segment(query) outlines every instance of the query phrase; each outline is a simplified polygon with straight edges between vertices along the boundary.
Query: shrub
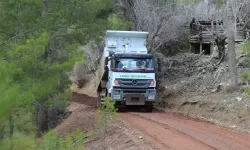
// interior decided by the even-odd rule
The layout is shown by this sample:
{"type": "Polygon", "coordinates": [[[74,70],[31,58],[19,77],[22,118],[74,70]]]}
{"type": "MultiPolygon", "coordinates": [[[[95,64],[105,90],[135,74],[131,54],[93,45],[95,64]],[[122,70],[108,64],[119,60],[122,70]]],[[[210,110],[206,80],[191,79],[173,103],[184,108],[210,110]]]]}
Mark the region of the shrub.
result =
{"type": "Polygon", "coordinates": [[[246,82],[247,86],[248,84],[248,83],[250,80],[250,72],[244,72],[241,76],[241,80],[245,82],[246,82]]]}
{"type": "Polygon", "coordinates": [[[82,149],[83,144],[84,140],[84,137],[82,131],[78,129],[70,134],[64,138],[57,136],[55,131],[53,130],[49,132],[43,137],[43,142],[42,140],[41,145],[38,146],[38,149],[45,150],[78,150],[82,149]]]}

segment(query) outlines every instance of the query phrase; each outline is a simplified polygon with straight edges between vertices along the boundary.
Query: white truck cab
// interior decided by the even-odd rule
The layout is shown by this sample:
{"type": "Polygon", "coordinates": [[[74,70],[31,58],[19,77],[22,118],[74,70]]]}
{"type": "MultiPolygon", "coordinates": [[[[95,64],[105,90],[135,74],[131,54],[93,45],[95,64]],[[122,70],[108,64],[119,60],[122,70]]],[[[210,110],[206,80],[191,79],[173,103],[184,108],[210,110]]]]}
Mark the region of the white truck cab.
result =
{"type": "Polygon", "coordinates": [[[152,111],[153,108],[153,104],[156,100],[156,90],[155,69],[153,57],[151,54],[148,54],[146,43],[148,32],[124,31],[112,31],[108,30],[106,34],[106,38],[104,52],[102,61],[104,61],[104,69],[101,74],[101,78],[97,90],[99,94],[99,99],[97,105],[101,104],[105,97],[111,97],[116,103],[116,107],[136,106],[140,106],[145,107],[148,111],[152,111]]]}

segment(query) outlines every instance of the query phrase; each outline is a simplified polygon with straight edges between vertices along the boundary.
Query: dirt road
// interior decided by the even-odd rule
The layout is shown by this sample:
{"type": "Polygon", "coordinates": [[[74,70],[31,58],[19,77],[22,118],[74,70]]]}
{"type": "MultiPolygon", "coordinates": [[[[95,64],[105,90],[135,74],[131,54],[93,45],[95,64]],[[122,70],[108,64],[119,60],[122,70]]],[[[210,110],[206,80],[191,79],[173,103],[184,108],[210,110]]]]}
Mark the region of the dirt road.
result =
{"type": "Polygon", "coordinates": [[[128,122],[134,127],[138,129],[146,135],[152,138],[151,142],[155,145],[161,147],[158,149],[183,150],[213,150],[217,149],[222,150],[250,150],[250,136],[242,133],[235,132],[229,129],[218,127],[209,123],[198,121],[192,120],[179,116],[155,112],[157,113],[121,113],[122,118],[128,122]]]}
{"type": "MultiPolygon", "coordinates": [[[[200,121],[176,115],[157,112],[150,113],[136,112],[126,112],[122,113],[118,113],[121,119],[121,122],[110,126],[104,141],[101,136],[93,137],[94,139],[85,146],[86,149],[94,150],[92,149],[101,150],[103,146],[107,146],[106,149],[127,150],[135,150],[139,149],[150,150],[155,150],[159,149],[166,150],[208,150],[212,149],[225,150],[250,150],[250,135],[236,132],[226,128],[219,127],[210,123],[200,121]],[[137,138],[142,137],[144,138],[137,138]]],[[[68,108],[71,115],[60,125],[56,128],[57,134],[62,135],[67,134],[79,128],[86,132],[95,130],[96,111],[95,104],[96,98],[87,96],[87,95],[73,93],[73,97],[69,108],[68,108]]]]}

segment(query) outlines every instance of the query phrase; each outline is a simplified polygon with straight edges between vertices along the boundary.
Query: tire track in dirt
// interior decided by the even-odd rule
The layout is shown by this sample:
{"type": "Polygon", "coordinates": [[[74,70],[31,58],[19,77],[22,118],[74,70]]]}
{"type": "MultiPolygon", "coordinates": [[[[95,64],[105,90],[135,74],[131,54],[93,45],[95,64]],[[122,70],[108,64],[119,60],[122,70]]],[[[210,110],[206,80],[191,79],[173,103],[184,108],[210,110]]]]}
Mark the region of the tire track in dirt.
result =
{"type": "Polygon", "coordinates": [[[159,123],[136,115],[128,114],[122,114],[122,117],[130,123],[135,127],[140,130],[148,136],[152,137],[154,139],[153,144],[159,144],[159,143],[165,147],[165,149],[169,149],[171,150],[175,149],[180,150],[185,150],[189,149],[192,150],[197,149],[201,150],[202,149],[207,150],[211,150],[215,149],[211,147],[210,146],[195,140],[194,139],[189,137],[184,134],[179,133],[175,130],[170,129],[167,125],[159,124],[159,123]]]}
{"type": "Polygon", "coordinates": [[[123,113],[121,115],[123,119],[127,121],[135,127],[154,139],[152,142],[155,144],[159,144],[163,145],[167,149],[200,149],[198,150],[205,149],[211,149],[228,150],[232,149],[233,150],[237,149],[238,150],[250,150],[250,136],[246,134],[235,132],[229,129],[217,127],[211,124],[199,121],[189,120],[183,117],[176,116],[163,113],[123,113]]]}

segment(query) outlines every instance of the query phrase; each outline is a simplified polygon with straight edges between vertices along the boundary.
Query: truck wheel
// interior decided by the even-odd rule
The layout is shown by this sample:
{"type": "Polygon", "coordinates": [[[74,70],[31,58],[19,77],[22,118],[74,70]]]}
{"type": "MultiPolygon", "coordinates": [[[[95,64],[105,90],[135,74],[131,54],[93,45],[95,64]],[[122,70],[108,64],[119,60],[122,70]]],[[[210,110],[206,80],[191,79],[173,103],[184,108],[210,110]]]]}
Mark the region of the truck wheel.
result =
{"type": "Polygon", "coordinates": [[[97,102],[96,103],[96,107],[100,107],[101,105],[101,96],[99,91],[98,93],[97,102]]]}
{"type": "Polygon", "coordinates": [[[98,92],[98,98],[97,103],[97,107],[99,107],[103,104],[101,103],[104,102],[104,98],[105,99],[107,94],[106,93],[106,89],[102,89],[101,92],[98,92]]]}

